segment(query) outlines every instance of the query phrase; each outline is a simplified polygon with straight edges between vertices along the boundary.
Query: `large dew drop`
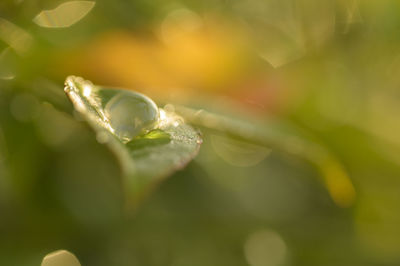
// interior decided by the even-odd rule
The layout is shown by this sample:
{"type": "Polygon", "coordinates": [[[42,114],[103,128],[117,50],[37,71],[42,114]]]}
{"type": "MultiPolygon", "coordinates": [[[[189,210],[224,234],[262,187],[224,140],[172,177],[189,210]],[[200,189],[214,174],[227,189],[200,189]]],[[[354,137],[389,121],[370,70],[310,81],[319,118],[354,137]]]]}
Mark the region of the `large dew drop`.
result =
{"type": "Polygon", "coordinates": [[[71,76],[66,79],[65,91],[79,112],[84,113],[90,118],[90,120],[103,127],[116,136],[125,143],[130,141],[137,136],[145,134],[154,129],[158,126],[159,112],[157,105],[149,98],[142,94],[135,92],[118,89],[112,89],[96,86],[80,77],[71,76]]]}
{"type": "Polygon", "coordinates": [[[159,118],[158,106],[149,98],[139,93],[129,92],[120,92],[109,100],[105,106],[105,114],[109,121],[111,128],[113,128],[115,134],[123,141],[130,141],[135,137],[146,133],[155,128],[159,118]]]}

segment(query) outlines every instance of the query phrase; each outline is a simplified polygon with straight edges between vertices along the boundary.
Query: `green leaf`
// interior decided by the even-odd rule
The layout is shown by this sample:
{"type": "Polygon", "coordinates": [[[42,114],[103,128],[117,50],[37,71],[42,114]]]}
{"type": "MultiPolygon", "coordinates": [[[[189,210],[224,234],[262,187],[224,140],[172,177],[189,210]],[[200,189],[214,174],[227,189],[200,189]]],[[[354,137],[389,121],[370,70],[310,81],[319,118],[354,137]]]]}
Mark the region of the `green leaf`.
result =
{"type": "Polygon", "coordinates": [[[96,133],[96,137],[99,142],[108,145],[118,158],[123,170],[123,183],[129,205],[134,205],[157,183],[177,170],[181,169],[194,158],[198,151],[202,141],[198,132],[184,122],[182,118],[173,112],[158,108],[152,100],[142,94],[126,90],[105,88],[97,86],[79,77],[71,76],[66,79],[65,91],[79,114],[86,120],[96,133]]]}

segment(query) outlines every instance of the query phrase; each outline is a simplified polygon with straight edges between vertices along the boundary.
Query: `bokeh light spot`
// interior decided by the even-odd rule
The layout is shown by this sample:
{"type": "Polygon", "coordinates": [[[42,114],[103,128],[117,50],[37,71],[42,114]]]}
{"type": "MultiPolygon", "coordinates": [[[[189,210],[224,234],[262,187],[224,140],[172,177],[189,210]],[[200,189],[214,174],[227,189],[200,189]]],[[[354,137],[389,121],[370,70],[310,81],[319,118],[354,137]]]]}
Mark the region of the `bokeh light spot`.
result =
{"type": "Polygon", "coordinates": [[[62,28],[69,27],[76,23],[88,14],[95,5],[95,1],[70,1],[66,2],[51,10],[44,10],[39,13],[33,20],[36,24],[42,27],[51,28],[62,28]]]}
{"type": "Polygon", "coordinates": [[[274,231],[268,230],[260,230],[262,231],[257,231],[250,235],[246,241],[244,246],[244,250],[246,259],[251,266],[278,266],[283,264],[287,255],[287,247],[284,241],[280,235],[274,231]]]}
{"type": "Polygon", "coordinates": [[[65,250],[58,250],[60,251],[55,251],[45,256],[41,264],[41,266],[81,266],[80,262],[78,260],[74,254],[65,250]]]}

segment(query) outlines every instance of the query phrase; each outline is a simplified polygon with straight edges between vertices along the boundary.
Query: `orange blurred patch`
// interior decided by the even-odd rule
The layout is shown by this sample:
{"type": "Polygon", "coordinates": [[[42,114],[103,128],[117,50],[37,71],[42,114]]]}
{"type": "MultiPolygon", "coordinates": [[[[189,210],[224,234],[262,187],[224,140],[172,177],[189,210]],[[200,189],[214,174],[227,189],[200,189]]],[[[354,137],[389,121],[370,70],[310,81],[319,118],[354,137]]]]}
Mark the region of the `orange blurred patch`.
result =
{"type": "Polygon", "coordinates": [[[214,99],[218,102],[223,98],[228,100],[232,104],[256,114],[263,114],[267,112],[281,113],[285,111],[291,103],[293,91],[280,75],[280,71],[261,63],[254,48],[254,44],[252,39],[241,25],[210,15],[201,17],[191,11],[178,9],[170,13],[154,31],[154,33],[146,36],[125,30],[113,30],[96,36],[93,40],[81,47],[65,52],[57,57],[57,66],[53,68],[63,76],[71,74],[83,76],[98,84],[123,87],[142,92],[157,100],[184,103],[214,99]]]}
{"type": "Polygon", "coordinates": [[[157,31],[159,38],[147,38],[136,35],[131,32],[117,30],[102,34],[86,45],[74,51],[70,51],[62,56],[59,62],[62,72],[80,74],[99,83],[116,85],[131,88],[161,97],[169,97],[173,95],[185,96],[200,93],[225,90],[248,71],[248,49],[246,48],[244,36],[231,28],[222,27],[216,22],[206,22],[202,20],[201,24],[190,30],[181,27],[187,22],[183,21],[161,25],[157,31]]]}

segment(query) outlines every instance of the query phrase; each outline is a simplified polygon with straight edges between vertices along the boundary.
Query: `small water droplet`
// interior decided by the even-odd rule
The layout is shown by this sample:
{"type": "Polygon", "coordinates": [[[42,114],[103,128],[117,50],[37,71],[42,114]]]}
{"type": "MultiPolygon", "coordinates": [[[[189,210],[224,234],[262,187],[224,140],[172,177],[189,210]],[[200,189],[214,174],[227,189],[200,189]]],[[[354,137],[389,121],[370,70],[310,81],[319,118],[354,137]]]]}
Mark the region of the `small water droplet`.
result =
{"type": "Polygon", "coordinates": [[[135,137],[146,133],[155,128],[159,119],[159,113],[157,105],[149,98],[139,93],[130,92],[121,92],[111,98],[105,106],[105,114],[107,117],[110,125],[114,132],[123,142],[127,142],[131,140],[135,137]]]}
{"type": "MultiPolygon", "coordinates": [[[[123,142],[126,143],[130,141],[134,138],[145,134],[152,130],[160,127],[159,121],[160,119],[160,111],[156,104],[151,99],[144,95],[136,92],[118,89],[105,88],[93,85],[93,83],[80,77],[70,76],[66,78],[65,87],[65,91],[73,103],[78,112],[86,114],[91,121],[101,126],[117,137],[123,142]]],[[[98,136],[98,142],[108,142],[104,134],[98,136]]]]}

